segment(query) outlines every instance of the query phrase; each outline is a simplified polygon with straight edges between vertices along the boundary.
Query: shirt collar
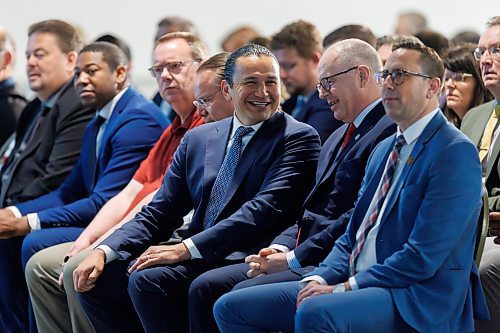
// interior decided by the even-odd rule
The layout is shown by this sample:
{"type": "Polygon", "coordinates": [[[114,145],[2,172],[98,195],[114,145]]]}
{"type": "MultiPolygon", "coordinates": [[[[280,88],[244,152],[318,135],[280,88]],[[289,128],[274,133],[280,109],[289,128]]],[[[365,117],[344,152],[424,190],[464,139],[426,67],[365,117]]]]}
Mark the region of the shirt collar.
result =
{"type": "Polygon", "coordinates": [[[118,93],[100,109],[97,112],[97,114],[107,120],[110,118],[113,111],[116,105],[125,92],[127,91],[128,87],[127,87],[123,89],[118,93]]]}
{"type": "Polygon", "coordinates": [[[42,102],[43,107],[51,109],[55,104],[62,92],[69,84],[73,84],[73,80],[70,80],[66,83],[53,94],[46,100],[42,102]]]}
{"type": "Polygon", "coordinates": [[[11,87],[15,85],[14,79],[12,77],[8,77],[8,78],[1,82],[0,83],[0,90],[6,89],[11,87]]]}
{"type": "Polygon", "coordinates": [[[417,140],[430,122],[437,112],[441,112],[439,108],[437,108],[431,112],[420,119],[407,128],[403,133],[398,126],[397,132],[397,136],[403,134],[405,140],[408,145],[413,143],[413,141],[417,140]]]}
{"type": "Polygon", "coordinates": [[[231,134],[230,138],[232,139],[234,136],[237,129],[242,126],[249,127],[250,127],[254,130],[254,134],[260,128],[263,123],[264,122],[260,122],[256,124],[250,126],[246,126],[241,123],[237,117],[236,114],[234,114],[233,119],[233,125],[231,134]]]}
{"type": "Polygon", "coordinates": [[[354,120],[353,123],[357,129],[359,127],[365,118],[369,113],[381,100],[381,98],[379,98],[377,99],[366,107],[354,120]]]}

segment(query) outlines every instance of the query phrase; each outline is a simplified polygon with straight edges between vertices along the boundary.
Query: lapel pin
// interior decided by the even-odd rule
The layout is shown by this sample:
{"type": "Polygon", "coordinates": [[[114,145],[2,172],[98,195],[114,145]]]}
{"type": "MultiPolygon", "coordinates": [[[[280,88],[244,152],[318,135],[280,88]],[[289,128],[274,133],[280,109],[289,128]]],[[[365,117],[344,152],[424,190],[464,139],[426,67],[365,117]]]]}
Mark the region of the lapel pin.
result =
{"type": "Polygon", "coordinates": [[[412,163],[413,163],[414,159],[412,156],[411,156],[407,159],[406,164],[409,165],[412,163]]]}
{"type": "Polygon", "coordinates": [[[357,134],[354,139],[355,139],[356,142],[360,137],[360,134],[357,134]]]}

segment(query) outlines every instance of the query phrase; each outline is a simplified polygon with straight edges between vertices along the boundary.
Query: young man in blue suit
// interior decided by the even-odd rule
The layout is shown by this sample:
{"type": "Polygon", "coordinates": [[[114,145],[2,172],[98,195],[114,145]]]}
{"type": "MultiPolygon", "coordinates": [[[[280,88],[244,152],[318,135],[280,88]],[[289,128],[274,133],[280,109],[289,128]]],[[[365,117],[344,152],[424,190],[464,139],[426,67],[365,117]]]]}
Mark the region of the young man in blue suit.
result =
{"type": "Polygon", "coordinates": [[[466,137],[447,122],[437,106],[444,66],[435,51],[415,39],[405,39],[395,45],[383,71],[376,74],[378,83],[382,86],[382,98],[387,113],[398,125],[398,134],[383,141],[370,157],[360,193],[346,232],[336,243],[332,251],[319,267],[305,276],[301,282],[289,282],[251,287],[231,292],[221,297],[214,306],[214,313],[221,332],[264,332],[270,329],[300,332],[470,332],[474,330],[474,316],[488,316],[473,257],[477,220],[481,206],[481,169],[476,149],[466,137]]]}
{"type": "Polygon", "coordinates": [[[235,112],[233,117],[198,127],[185,135],[157,195],[136,217],[106,239],[74,271],[75,288],[84,309],[97,332],[121,332],[144,329],[148,332],[187,332],[187,293],[191,281],[205,271],[242,260],[287,227],[290,220],[298,216],[301,203],[312,185],[320,147],[319,138],[314,129],[279,111],[280,92],[279,65],[273,54],[264,47],[252,44],[243,47],[232,53],[226,63],[222,87],[225,98],[232,101],[235,112]],[[185,239],[178,245],[156,245],[172,236],[173,231],[182,224],[182,217],[193,208],[194,214],[185,239]],[[135,258],[135,262],[128,268],[129,278],[126,274],[128,263],[135,258]],[[138,314],[140,323],[134,313],[134,307],[138,314]]]}
{"type": "MultiPolygon", "coordinates": [[[[18,238],[27,235],[22,244],[21,259],[23,267],[34,252],[53,245],[75,240],[106,201],[118,193],[128,182],[139,165],[161,134],[167,122],[160,109],[128,86],[126,73],[127,61],[125,56],[119,48],[109,43],[100,42],[87,45],[81,51],[76,62],[74,83],[83,103],[97,110],[97,114],[85,130],[80,158],[68,177],[58,189],[36,199],[9,207],[17,217],[0,221],[0,237],[3,244],[12,242],[11,254],[3,254],[0,258],[0,268],[4,274],[16,274],[20,276],[12,280],[14,285],[2,285],[0,289],[1,295],[11,294],[13,290],[19,290],[18,294],[14,296],[17,300],[20,321],[25,320],[27,305],[27,295],[20,262],[14,252],[21,251],[21,247],[18,238]]],[[[2,313],[14,313],[14,304],[8,309],[0,309],[2,313]]]]}
{"type": "Polygon", "coordinates": [[[325,258],[333,246],[334,241],[344,233],[349,219],[340,217],[348,214],[354,206],[369,156],[378,143],[396,132],[396,125],[386,114],[380,98],[381,94],[380,88],[375,81],[373,74],[382,70],[381,62],[375,49],[367,43],[357,39],[351,39],[337,43],[325,51],[319,63],[319,76],[323,78],[318,88],[319,94],[331,107],[329,111],[345,124],[331,135],[322,148],[316,173],[316,181],[303,206],[303,214],[294,225],[286,230],[272,241],[269,246],[260,250],[258,255],[250,255],[246,259],[252,269],[245,263],[223,267],[206,272],[192,282],[189,293],[190,332],[218,332],[212,313],[213,304],[220,296],[233,288],[245,285],[300,280],[301,274],[311,270],[325,258]],[[328,227],[332,229],[328,233],[334,240],[322,246],[302,247],[303,241],[328,227]]]}
{"type": "Polygon", "coordinates": [[[321,34],[313,24],[303,21],[297,21],[287,25],[272,37],[270,44],[270,48],[276,56],[280,64],[280,76],[290,96],[282,105],[282,109],[296,119],[312,126],[319,133],[323,145],[333,132],[343,124],[341,120],[335,118],[325,100],[320,99],[316,86],[318,80],[317,71],[319,62],[323,51],[321,34]]]}

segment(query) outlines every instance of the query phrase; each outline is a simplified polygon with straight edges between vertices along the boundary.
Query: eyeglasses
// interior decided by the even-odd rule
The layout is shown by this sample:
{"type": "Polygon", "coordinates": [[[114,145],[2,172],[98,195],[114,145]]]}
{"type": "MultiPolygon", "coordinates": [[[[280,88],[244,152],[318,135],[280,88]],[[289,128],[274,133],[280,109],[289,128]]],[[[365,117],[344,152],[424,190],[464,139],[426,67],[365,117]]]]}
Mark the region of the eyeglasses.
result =
{"type": "Polygon", "coordinates": [[[195,60],[191,60],[181,61],[171,62],[160,65],[156,65],[149,68],[148,69],[148,70],[154,78],[161,76],[161,75],[165,69],[171,74],[179,74],[184,66],[189,63],[198,62],[201,60],[197,59],[195,60]]]}
{"type": "Polygon", "coordinates": [[[317,89],[320,93],[322,88],[325,91],[329,91],[332,87],[335,82],[334,80],[332,83],[331,79],[337,76],[348,73],[354,69],[358,68],[358,66],[355,66],[348,69],[324,78],[320,80],[320,81],[316,86],[317,89]]]}
{"type": "Polygon", "coordinates": [[[480,61],[483,55],[488,51],[491,57],[495,59],[500,60],[500,44],[495,44],[497,45],[493,45],[488,48],[480,47],[475,48],[473,52],[474,58],[479,61],[480,61]]]}
{"type": "Polygon", "coordinates": [[[216,91],[204,98],[199,98],[194,101],[193,102],[194,106],[200,109],[205,109],[205,110],[210,107],[213,101],[213,97],[219,92],[221,91],[220,89],[216,90],[216,91]]]}
{"type": "Polygon", "coordinates": [[[400,85],[405,81],[406,77],[411,75],[429,79],[432,79],[432,77],[428,75],[420,73],[413,72],[402,69],[397,69],[392,72],[390,72],[386,70],[376,73],[375,74],[376,83],[381,87],[390,75],[392,81],[394,85],[400,85]]]}
{"type": "Polygon", "coordinates": [[[473,77],[473,75],[469,73],[464,73],[448,71],[445,71],[444,80],[445,82],[449,80],[447,79],[451,79],[454,82],[465,82],[466,78],[469,77],[473,77]]]}

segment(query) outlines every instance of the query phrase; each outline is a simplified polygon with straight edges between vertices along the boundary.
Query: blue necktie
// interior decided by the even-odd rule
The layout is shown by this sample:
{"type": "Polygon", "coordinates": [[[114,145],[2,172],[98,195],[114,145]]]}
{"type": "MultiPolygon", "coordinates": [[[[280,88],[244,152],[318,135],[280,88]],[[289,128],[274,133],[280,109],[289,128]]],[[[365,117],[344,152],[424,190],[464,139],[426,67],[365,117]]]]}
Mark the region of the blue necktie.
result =
{"type": "Polygon", "coordinates": [[[98,160],[97,153],[97,147],[99,143],[97,141],[97,137],[99,130],[106,120],[107,119],[98,114],[94,117],[93,121],[89,126],[89,130],[91,133],[90,137],[94,139],[89,142],[89,150],[91,158],[89,162],[89,174],[92,178],[90,182],[91,189],[93,188],[96,176],[98,160]]]}
{"type": "Polygon", "coordinates": [[[291,113],[291,116],[296,119],[299,116],[305,101],[304,100],[304,96],[300,95],[298,95],[297,98],[297,100],[294,108],[291,113]]]}
{"type": "Polygon", "coordinates": [[[204,221],[204,229],[207,229],[213,226],[216,218],[219,213],[227,190],[234,173],[237,164],[240,158],[242,147],[242,138],[254,130],[250,127],[241,126],[236,130],[232,144],[225,157],[216,179],[212,188],[210,197],[204,221]]]}

